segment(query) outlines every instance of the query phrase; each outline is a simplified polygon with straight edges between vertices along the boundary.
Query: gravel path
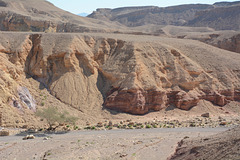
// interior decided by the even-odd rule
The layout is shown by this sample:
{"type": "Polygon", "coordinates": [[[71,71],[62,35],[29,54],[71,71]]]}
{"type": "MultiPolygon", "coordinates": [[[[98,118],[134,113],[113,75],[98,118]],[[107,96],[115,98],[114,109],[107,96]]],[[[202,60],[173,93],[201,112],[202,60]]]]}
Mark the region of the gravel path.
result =
{"type": "Polygon", "coordinates": [[[22,140],[23,135],[3,137],[0,137],[0,160],[6,160],[13,159],[18,160],[37,159],[58,159],[62,160],[69,159],[96,159],[105,160],[116,159],[143,160],[148,159],[155,160],[166,160],[174,151],[178,142],[186,136],[191,137],[207,136],[227,130],[228,128],[160,128],[156,129],[125,130],[92,131],[76,131],[63,134],[35,134],[36,138],[31,140],[22,140]],[[45,136],[50,138],[48,140],[44,140],[45,136]]]}

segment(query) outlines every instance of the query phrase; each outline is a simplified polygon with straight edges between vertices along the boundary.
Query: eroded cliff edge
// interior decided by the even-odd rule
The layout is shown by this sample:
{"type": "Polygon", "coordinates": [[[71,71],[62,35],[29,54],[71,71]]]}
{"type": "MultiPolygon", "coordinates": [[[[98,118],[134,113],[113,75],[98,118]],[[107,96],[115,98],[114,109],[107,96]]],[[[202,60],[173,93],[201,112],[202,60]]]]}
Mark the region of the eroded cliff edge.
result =
{"type": "Polygon", "coordinates": [[[49,93],[62,103],[84,113],[92,113],[96,110],[100,110],[104,107],[129,113],[136,114],[145,114],[151,111],[158,111],[172,105],[181,109],[188,110],[192,107],[196,106],[200,100],[207,100],[216,105],[223,106],[231,101],[240,101],[240,85],[239,81],[240,75],[240,55],[236,53],[223,50],[196,41],[146,36],[141,36],[110,34],[52,34],[41,33],[37,34],[27,33],[2,33],[1,35],[1,58],[5,61],[1,65],[1,88],[4,96],[1,96],[2,103],[7,105],[17,103],[22,103],[17,94],[20,86],[24,85],[23,81],[20,77],[32,77],[48,90],[49,93]]]}

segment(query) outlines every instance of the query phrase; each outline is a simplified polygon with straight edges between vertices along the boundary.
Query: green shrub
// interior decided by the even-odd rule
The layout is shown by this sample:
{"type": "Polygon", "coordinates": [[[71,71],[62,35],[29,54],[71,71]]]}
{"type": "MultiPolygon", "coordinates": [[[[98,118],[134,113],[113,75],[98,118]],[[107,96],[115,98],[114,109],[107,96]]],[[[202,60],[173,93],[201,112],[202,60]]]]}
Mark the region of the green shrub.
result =
{"type": "Polygon", "coordinates": [[[152,125],[148,124],[147,123],[146,128],[151,128],[151,126],[152,125]]]}
{"type": "Polygon", "coordinates": [[[65,111],[64,113],[60,113],[57,109],[58,108],[53,107],[49,107],[44,109],[36,111],[36,116],[46,119],[50,127],[48,128],[51,129],[52,129],[53,124],[57,122],[60,123],[67,123],[75,125],[76,122],[78,118],[76,117],[70,116],[68,112],[65,111]]]}
{"type": "Polygon", "coordinates": [[[74,126],[74,128],[76,131],[79,127],[78,126],[74,126]]]}

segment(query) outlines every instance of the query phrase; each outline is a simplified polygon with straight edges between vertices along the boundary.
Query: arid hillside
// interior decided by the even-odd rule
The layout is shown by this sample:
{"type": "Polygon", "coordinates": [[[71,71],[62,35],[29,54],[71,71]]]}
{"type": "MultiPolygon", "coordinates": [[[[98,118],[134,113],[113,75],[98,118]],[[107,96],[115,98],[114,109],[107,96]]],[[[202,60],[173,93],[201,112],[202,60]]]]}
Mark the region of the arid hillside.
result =
{"type": "Polygon", "coordinates": [[[198,11],[214,8],[210,5],[195,4],[197,5],[184,5],[162,8],[154,6],[144,7],[130,7],[111,9],[98,9],[88,16],[89,17],[97,19],[112,21],[116,21],[127,26],[132,27],[140,26],[148,24],[167,25],[183,25],[190,20],[194,19],[195,13],[198,11]]]}
{"type": "Polygon", "coordinates": [[[217,159],[215,160],[230,159],[235,160],[239,159],[240,155],[239,147],[240,143],[239,137],[240,127],[235,127],[237,128],[234,128],[219,134],[207,137],[195,138],[185,139],[179,142],[175,154],[170,158],[168,159],[172,160],[176,160],[195,159],[217,159]]]}
{"type": "MultiPolygon", "coordinates": [[[[134,114],[144,114],[150,111],[157,111],[165,109],[169,106],[174,106],[179,109],[188,110],[193,107],[198,105],[201,100],[206,100],[218,106],[223,106],[232,101],[239,101],[240,97],[239,88],[240,54],[219,49],[194,40],[184,40],[172,38],[167,38],[151,36],[143,36],[116,34],[100,34],[92,33],[85,34],[35,33],[21,33],[3,32],[1,35],[1,72],[1,111],[2,113],[1,124],[12,124],[16,117],[24,116],[25,113],[34,116],[34,111],[38,108],[44,106],[56,106],[62,109],[75,110],[75,115],[81,116],[82,120],[103,118],[110,114],[102,109],[107,108],[134,114]]],[[[34,121],[30,118],[17,123],[25,124],[25,121],[34,121]]]]}
{"type": "Polygon", "coordinates": [[[3,31],[22,31],[43,32],[41,31],[48,32],[110,32],[120,29],[121,25],[97,20],[78,16],[58,8],[49,2],[44,0],[18,0],[20,1],[12,0],[0,0],[0,29],[3,31]]]}
{"type": "MultiPolygon", "coordinates": [[[[114,22],[82,17],[66,12],[43,0],[32,1],[28,0],[17,1],[11,0],[0,0],[0,7],[1,24],[0,41],[0,126],[22,127],[31,126],[44,126],[45,121],[35,116],[36,110],[48,107],[56,107],[62,112],[66,111],[79,118],[79,123],[93,122],[130,117],[129,113],[136,115],[144,115],[148,113],[161,111],[167,114],[168,108],[172,108],[173,112],[184,111],[185,115],[195,107],[200,106],[200,114],[204,108],[213,113],[234,115],[239,115],[240,85],[240,57],[238,45],[239,41],[238,32],[219,31],[206,27],[161,26],[152,24],[136,27],[127,27],[114,22]],[[230,40],[231,47],[226,43],[226,38],[230,40]],[[224,106],[228,106],[229,111],[225,110],[224,106]],[[203,39],[204,35],[211,39],[203,39]],[[215,107],[218,111],[214,113],[215,107]]],[[[164,10],[168,13],[179,15],[180,11],[184,12],[190,6],[198,10],[214,7],[212,5],[184,5],[180,7],[170,7],[164,10]]],[[[113,10],[120,15],[127,12],[131,13],[149,9],[154,11],[156,7],[141,7],[139,8],[125,8],[113,10]]]]}
{"type": "Polygon", "coordinates": [[[209,27],[213,28],[217,30],[240,30],[240,6],[238,2],[238,5],[235,6],[219,7],[209,10],[201,11],[196,13],[194,19],[187,22],[186,26],[203,27],[209,27]]]}
{"type": "Polygon", "coordinates": [[[238,31],[228,30],[220,31],[216,31],[211,28],[201,27],[192,27],[174,26],[166,26],[162,28],[162,32],[166,35],[170,37],[182,39],[190,39],[197,40],[216,47],[230,51],[240,53],[240,32],[238,31]]]}
{"type": "Polygon", "coordinates": [[[125,25],[129,27],[143,26],[148,24],[161,25],[190,26],[199,27],[209,27],[213,28],[217,30],[239,30],[240,16],[240,2],[239,1],[235,2],[216,3],[212,5],[200,4],[192,4],[175,6],[167,7],[158,7],[154,6],[144,7],[130,7],[111,9],[98,9],[88,16],[89,17],[101,20],[110,21],[115,22],[115,21],[125,25]]]}

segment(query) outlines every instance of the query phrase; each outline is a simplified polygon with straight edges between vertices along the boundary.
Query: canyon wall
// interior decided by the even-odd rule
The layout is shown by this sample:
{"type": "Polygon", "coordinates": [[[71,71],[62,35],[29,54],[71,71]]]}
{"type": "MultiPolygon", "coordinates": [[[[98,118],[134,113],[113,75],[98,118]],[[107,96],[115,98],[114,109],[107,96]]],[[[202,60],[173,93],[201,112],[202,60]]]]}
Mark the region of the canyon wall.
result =
{"type": "MultiPolygon", "coordinates": [[[[57,34],[5,33],[1,33],[1,56],[5,61],[1,66],[3,86],[1,91],[9,94],[2,94],[3,104],[10,103],[15,107],[21,106],[25,106],[19,95],[19,84],[25,84],[17,81],[18,77],[31,77],[35,80],[41,83],[42,87],[47,89],[49,93],[61,102],[81,112],[90,114],[95,110],[100,110],[106,107],[107,108],[134,114],[145,114],[151,111],[158,111],[166,108],[171,105],[181,109],[188,110],[192,107],[196,106],[200,100],[207,100],[216,105],[223,106],[231,101],[240,101],[240,82],[239,84],[240,73],[239,54],[223,50],[192,40],[185,40],[170,38],[163,38],[147,36],[138,37],[133,35],[109,34],[104,35],[100,34],[57,34]],[[13,81],[8,80],[4,75],[8,74],[13,81]],[[8,86],[9,81],[13,83],[8,86]]],[[[26,104],[34,104],[34,100],[32,102],[26,104]]],[[[23,89],[25,93],[29,93],[23,89]]],[[[34,108],[30,106],[29,109],[34,108]]]]}

